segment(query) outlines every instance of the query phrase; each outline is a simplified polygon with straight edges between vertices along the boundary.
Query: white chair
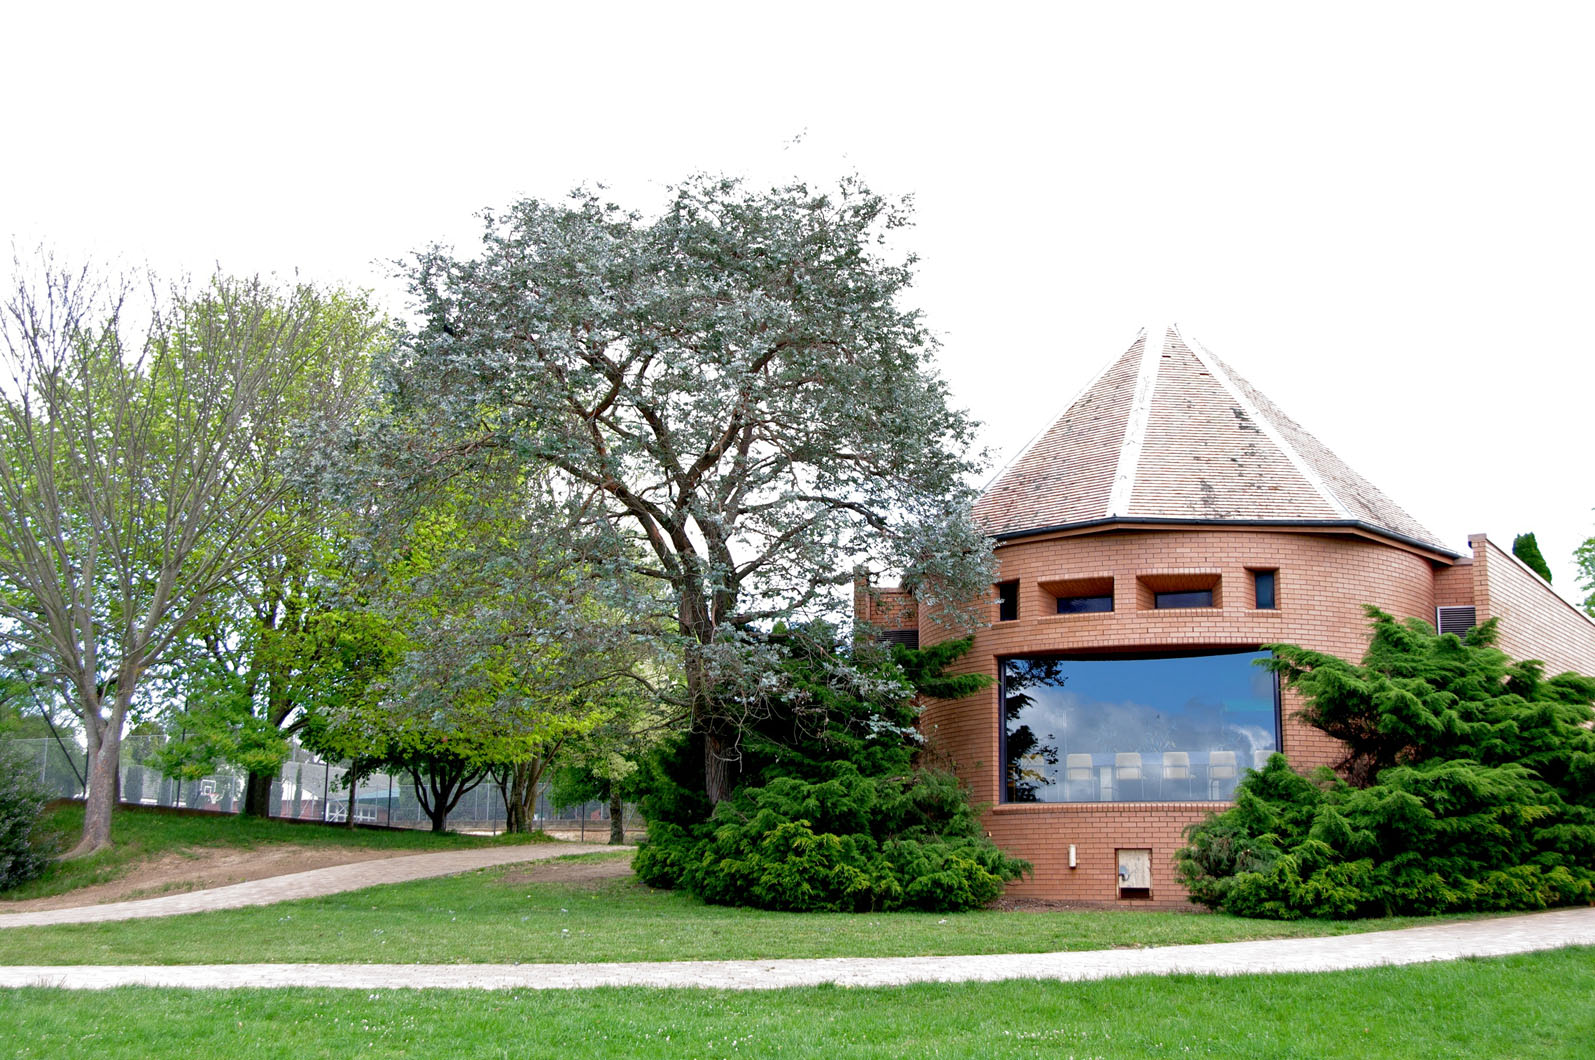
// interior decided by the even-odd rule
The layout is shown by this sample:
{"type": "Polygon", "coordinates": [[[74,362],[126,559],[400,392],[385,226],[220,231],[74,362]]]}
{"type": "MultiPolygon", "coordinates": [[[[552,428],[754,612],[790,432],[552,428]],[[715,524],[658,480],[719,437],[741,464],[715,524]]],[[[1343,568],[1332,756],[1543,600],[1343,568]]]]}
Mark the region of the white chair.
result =
{"type": "Polygon", "coordinates": [[[1187,797],[1189,797],[1191,774],[1188,753],[1181,751],[1169,751],[1162,754],[1162,781],[1167,782],[1179,782],[1183,784],[1187,797]]]}
{"type": "Polygon", "coordinates": [[[1210,752],[1208,772],[1211,798],[1217,799],[1222,780],[1232,781],[1238,776],[1236,752],[1228,750],[1210,752]]]}
{"type": "Polygon", "coordinates": [[[1253,750],[1253,768],[1260,771],[1266,767],[1269,760],[1273,754],[1278,753],[1277,749],[1253,750]]]}
{"type": "Polygon", "coordinates": [[[1141,794],[1141,782],[1144,778],[1141,755],[1136,752],[1120,752],[1115,754],[1114,776],[1115,780],[1115,798],[1121,801],[1126,801],[1126,794],[1121,785],[1126,781],[1133,782],[1136,795],[1141,794]]]}

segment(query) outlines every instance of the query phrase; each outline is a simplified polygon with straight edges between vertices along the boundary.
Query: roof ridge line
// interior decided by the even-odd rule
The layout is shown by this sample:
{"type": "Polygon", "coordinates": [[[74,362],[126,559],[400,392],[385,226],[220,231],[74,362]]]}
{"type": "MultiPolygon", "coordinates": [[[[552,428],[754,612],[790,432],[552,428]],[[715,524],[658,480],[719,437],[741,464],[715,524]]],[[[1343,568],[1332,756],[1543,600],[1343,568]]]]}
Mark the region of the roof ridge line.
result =
{"type": "Polygon", "coordinates": [[[1134,492],[1136,471],[1144,445],[1150,419],[1150,409],[1161,361],[1171,325],[1157,326],[1157,342],[1153,341],[1154,326],[1145,327],[1145,341],[1134,394],[1126,419],[1125,430],[1105,515],[1109,517],[1126,515],[1134,492]]]}
{"type": "Polygon", "coordinates": [[[1336,512],[1343,518],[1353,518],[1349,508],[1329,487],[1296,447],[1287,440],[1274,422],[1262,414],[1259,408],[1242,393],[1218,358],[1195,340],[1184,336],[1175,325],[1175,334],[1242,407],[1265,435],[1274,443],[1313,490],[1336,512]]]}
{"type": "Polygon", "coordinates": [[[1110,358],[1078,391],[1058,413],[1047,420],[1043,426],[1008,460],[989,476],[980,489],[980,494],[986,493],[1005,474],[1015,466],[1057,425],[1057,421],[1065,415],[1124,357],[1124,353],[1119,353],[1110,358]]]}

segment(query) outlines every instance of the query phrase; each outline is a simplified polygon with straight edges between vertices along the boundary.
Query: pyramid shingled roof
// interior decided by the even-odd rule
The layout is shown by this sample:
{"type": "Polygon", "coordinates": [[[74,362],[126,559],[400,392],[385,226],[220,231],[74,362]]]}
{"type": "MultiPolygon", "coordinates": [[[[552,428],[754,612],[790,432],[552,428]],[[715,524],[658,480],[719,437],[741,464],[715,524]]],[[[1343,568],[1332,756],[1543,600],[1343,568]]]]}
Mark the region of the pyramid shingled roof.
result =
{"type": "Polygon", "coordinates": [[[1454,556],[1430,531],[1340,459],[1213,354],[1171,326],[1144,330],[1128,350],[1097,377],[1056,421],[999,474],[978,500],[973,514],[985,531],[996,538],[1109,522],[1221,522],[1356,527],[1454,556]]]}

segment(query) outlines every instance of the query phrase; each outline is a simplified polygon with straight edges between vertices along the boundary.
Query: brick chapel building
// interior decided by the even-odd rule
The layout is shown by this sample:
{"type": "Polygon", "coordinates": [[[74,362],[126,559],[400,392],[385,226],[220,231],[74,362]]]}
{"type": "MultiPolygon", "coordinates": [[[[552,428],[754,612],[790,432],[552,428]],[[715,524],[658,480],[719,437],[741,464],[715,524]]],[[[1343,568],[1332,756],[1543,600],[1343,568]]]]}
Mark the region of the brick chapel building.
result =
{"type": "MultiPolygon", "coordinates": [[[[1595,623],[1482,533],[1469,538],[1471,555],[1457,554],[1198,343],[1171,327],[1145,331],[984,491],[973,514],[994,543],[1000,572],[989,619],[958,668],[993,676],[990,689],[960,701],[927,703],[920,722],[931,754],[971,785],[995,842],[1034,865],[1034,875],[1010,886],[1010,895],[1094,903],[1186,904],[1171,861],[1186,826],[1227,805],[1245,770],[1282,751],[1297,770],[1336,763],[1340,744],[1293,717],[1300,704],[1254,661],[1265,643],[1289,642],[1359,661],[1370,638],[1364,604],[1456,631],[1499,617],[1499,646],[1513,657],[1542,659],[1548,672],[1595,674],[1595,623]]],[[[855,595],[856,617],[893,638],[932,643],[953,635],[922,619],[906,592],[860,584],[855,595]]]]}

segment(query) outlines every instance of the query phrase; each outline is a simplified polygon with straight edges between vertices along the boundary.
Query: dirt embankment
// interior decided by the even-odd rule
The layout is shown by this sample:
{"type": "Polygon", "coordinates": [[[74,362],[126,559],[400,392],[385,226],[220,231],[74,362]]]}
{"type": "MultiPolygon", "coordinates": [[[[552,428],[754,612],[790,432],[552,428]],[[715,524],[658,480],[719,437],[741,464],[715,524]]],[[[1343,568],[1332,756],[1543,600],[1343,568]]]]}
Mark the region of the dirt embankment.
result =
{"type": "Polygon", "coordinates": [[[331,866],[408,855],[418,851],[398,849],[363,849],[276,844],[250,849],[226,848],[193,848],[133,864],[123,876],[111,881],[52,896],[16,901],[0,901],[0,912],[21,912],[75,907],[189,892],[331,866]]]}

